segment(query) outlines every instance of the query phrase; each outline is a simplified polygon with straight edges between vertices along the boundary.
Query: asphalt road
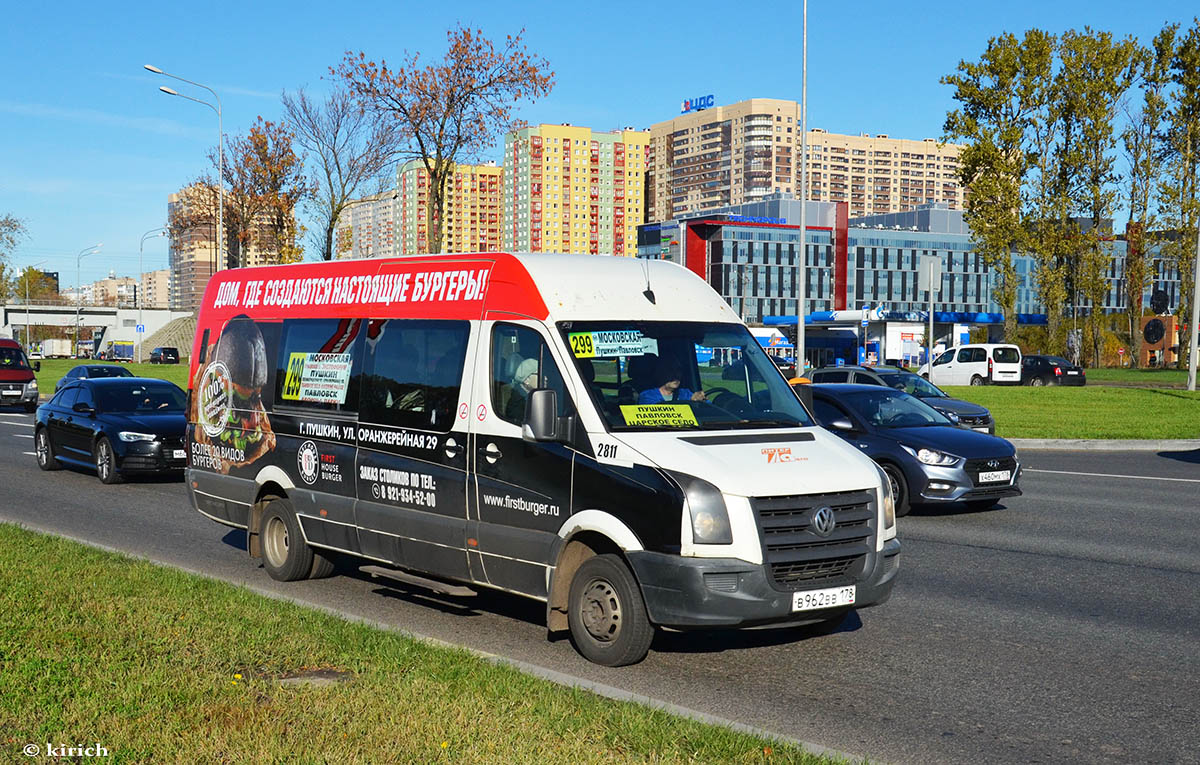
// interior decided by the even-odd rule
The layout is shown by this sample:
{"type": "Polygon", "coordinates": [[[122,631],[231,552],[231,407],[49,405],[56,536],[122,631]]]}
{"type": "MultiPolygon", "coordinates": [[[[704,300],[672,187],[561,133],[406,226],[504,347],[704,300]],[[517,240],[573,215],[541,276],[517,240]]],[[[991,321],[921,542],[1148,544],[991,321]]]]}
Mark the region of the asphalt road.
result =
{"type": "Polygon", "coordinates": [[[0,518],[98,543],[426,635],[884,762],[1199,762],[1200,751],[1200,453],[1023,453],[1025,494],[990,512],[916,512],[900,522],[903,547],[900,579],[889,603],[851,615],[835,633],[823,635],[804,631],[659,635],[646,661],[621,670],[596,667],[578,656],[567,640],[547,641],[541,604],[487,591],[473,598],[450,598],[353,574],[293,585],[275,583],[242,550],[242,533],[215,524],[189,508],[181,482],[145,481],[107,488],[83,471],[40,472],[32,455],[32,416],[1,413],[0,423],[0,518]]]}

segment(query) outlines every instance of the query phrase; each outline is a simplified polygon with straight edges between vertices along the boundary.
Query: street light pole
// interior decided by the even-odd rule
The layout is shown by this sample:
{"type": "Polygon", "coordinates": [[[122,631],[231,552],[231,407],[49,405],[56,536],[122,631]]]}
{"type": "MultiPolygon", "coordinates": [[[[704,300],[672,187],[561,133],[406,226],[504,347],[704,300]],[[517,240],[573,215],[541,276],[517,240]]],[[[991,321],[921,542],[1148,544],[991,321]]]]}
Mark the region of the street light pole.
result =
{"type": "Polygon", "coordinates": [[[802,77],[800,171],[799,187],[801,204],[799,217],[800,243],[797,273],[798,283],[796,288],[797,300],[797,326],[795,352],[796,376],[804,376],[806,351],[805,336],[805,325],[807,237],[806,217],[807,197],[807,0],[803,0],[802,77]]]}
{"type": "Polygon", "coordinates": [[[30,351],[31,343],[30,336],[29,288],[30,270],[45,264],[47,261],[44,260],[26,267],[25,282],[26,327],[26,339],[25,348],[27,355],[30,351]]]}
{"type": "Polygon", "coordinates": [[[137,344],[138,354],[138,363],[142,363],[142,337],[144,330],[142,309],[144,301],[144,290],[142,285],[144,280],[143,260],[144,244],[147,238],[154,236],[165,236],[167,231],[164,226],[147,232],[142,237],[139,246],[139,275],[136,290],[138,314],[138,340],[137,344]]]}
{"type": "Polygon", "coordinates": [[[1197,218],[1197,240],[1195,262],[1192,273],[1193,287],[1189,351],[1188,391],[1196,391],[1197,377],[1198,325],[1200,321],[1200,286],[1200,234],[1200,216],[1197,218]]]}
{"type": "Polygon", "coordinates": [[[152,65],[144,65],[145,69],[154,73],[163,75],[205,89],[211,93],[216,102],[216,106],[206,101],[181,94],[171,88],[160,86],[160,91],[205,105],[214,110],[218,116],[219,138],[218,144],[219,158],[218,181],[218,217],[216,250],[217,254],[217,261],[213,272],[222,270],[224,257],[223,214],[223,128],[221,104],[220,98],[213,89],[205,85],[166,72],[152,65]]]}
{"type": "Polygon", "coordinates": [[[83,256],[96,253],[103,245],[103,243],[99,243],[81,251],[77,256],[76,304],[77,306],[75,324],[74,345],[72,357],[78,357],[78,349],[80,329],[80,312],[82,297],[82,292],[80,274],[80,262],[83,256]]]}

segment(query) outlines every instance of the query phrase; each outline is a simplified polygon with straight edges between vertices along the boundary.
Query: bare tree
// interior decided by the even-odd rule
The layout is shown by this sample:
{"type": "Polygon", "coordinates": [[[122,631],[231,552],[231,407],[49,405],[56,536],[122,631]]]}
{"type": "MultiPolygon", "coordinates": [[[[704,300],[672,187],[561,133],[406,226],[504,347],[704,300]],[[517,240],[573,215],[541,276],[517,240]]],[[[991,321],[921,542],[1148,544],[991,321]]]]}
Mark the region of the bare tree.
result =
{"type": "Polygon", "coordinates": [[[296,141],[310,156],[311,195],[308,200],[321,226],[311,234],[322,261],[334,257],[334,228],[341,214],[355,197],[382,191],[388,170],[396,154],[399,133],[396,123],[375,112],[365,111],[347,88],[337,87],[321,101],[311,97],[303,89],[282,96],[283,107],[296,141]]]}
{"type": "Polygon", "coordinates": [[[443,210],[446,199],[446,183],[458,161],[469,161],[494,144],[496,138],[520,125],[513,117],[514,102],[541,98],[552,90],[554,75],[545,60],[528,52],[522,41],[522,32],[496,45],[480,31],[458,27],[447,32],[449,48],[443,60],[422,66],[419,54],[407,54],[397,68],[347,52],[341,65],[330,73],[340,76],[366,109],[387,117],[396,127],[403,142],[402,157],[421,159],[429,178],[429,203],[426,210],[427,243],[431,251],[439,252],[442,245],[443,210]]]}

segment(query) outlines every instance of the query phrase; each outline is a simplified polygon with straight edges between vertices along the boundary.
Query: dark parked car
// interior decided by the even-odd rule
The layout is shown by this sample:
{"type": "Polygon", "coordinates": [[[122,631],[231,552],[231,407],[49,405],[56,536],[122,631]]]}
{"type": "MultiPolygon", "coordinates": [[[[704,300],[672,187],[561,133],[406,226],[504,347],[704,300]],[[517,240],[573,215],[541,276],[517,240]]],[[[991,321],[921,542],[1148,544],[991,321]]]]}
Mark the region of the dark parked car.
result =
{"type": "Polygon", "coordinates": [[[808,375],[813,383],[852,383],[885,386],[904,391],[918,398],[945,415],[954,415],[961,427],[995,435],[995,422],[989,410],[979,405],[951,397],[941,389],[921,376],[907,370],[885,366],[878,367],[844,366],[840,367],[826,367],[812,372],[808,375]]]}
{"type": "Polygon", "coordinates": [[[153,364],[179,364],[180,358],[178,349],[174,347],[156,347],[151,352],[149,358],[149,362],[153,364]]]}
{"type": "Polygon", "coordinates": [[[116,377],[133,377],[132,372],[125,367],[114,364],[82,364],[74,367],[58,380],[55,387],[56,392],[71,382],[82,379],[94,379],[116,377]]]}
{"type": "Polygon", "coordinates": [[[39,466],[44,470],[60,469],[62,463],[93,468],[102,482],[109,484],[121,482],[127,474],[181,471],[186,463],[184,436],[186,427],[185,394],[178,386],[164,380],[130,377],[73,380],[37,409],[35,425],[35,452],[39,466]]]}
{"type": "Polygon", "coordinates": [[[819,423],[871,457],[888,474],[896,501],[897,515],[906,515],[912,505],[956,502],[963,501],[971,509],[982,509],[993,506],[999,499],[1022,494],[1018,484],[1020,467],[1014,446],[1004,439],[954,426],[949,419],[916,397],[889,387],[852,384],[811,385],[814,415],[819,423]]]}
{"type": "Polygon", "coordinates": [[[794,361],[782,357],[771,355],[770,358],[771,360],[785,377],[790,379],[795,376],[796,368],[794,361]]]}
{"type": "Polygon", "coordinates": [[[1083,368],[1072,364],[1067,360],[1058,356],[1046,355],[1028,355],[1022,357],[1022,371],[1021,380],[1022,384],[1034,386],[1053,385],[1065,385],[1082,386],[1086,384],[1086,374],[1083,368]]]}

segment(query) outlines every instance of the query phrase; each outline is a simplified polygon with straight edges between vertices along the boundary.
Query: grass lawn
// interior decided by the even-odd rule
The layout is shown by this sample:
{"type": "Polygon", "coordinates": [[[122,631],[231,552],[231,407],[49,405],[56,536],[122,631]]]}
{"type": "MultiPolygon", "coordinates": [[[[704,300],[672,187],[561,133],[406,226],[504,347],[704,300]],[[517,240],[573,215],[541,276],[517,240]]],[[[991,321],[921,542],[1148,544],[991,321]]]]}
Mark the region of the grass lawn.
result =
{"type": "Polygon", "coordinates": [[[1089,381],[1107,381],[1127,383],[1133,383],[1141,385],[1185,385],[1187,381],[1187,370],[1171,369],[1098,368],[1097,368],[1085,370],[1089,381]]]}
{"type": "MultiPolygon", "coordinates": [[[[56,382],[72,368],[81,364],[104,364],[109,362],[94,361],[82,359],[43,359],[41,363],[41,369],[36,373],[39,389],[44,397],[52,396],[56,382]]],[[[184,363],[172,365],[163,365],[144,363],[122,363],[118,365],[129,370],[133,375],[164,379],[173,382],[186,390],[187,384],[188,365],[184,363]]]]}
{"type": "Polygon", "coordinates": [[[438,647],[310,609],[265,598],[240,588],[0,523],[0,704],[0,762],[31,761],[20,753],[25,745],[104,746],[113,762],[505,762],[765,762],[828,763],[787,745],[550,683],[457,650],[438,647]],[[281,687],[279,677],[311,669],[344,671],[351,681],[325,687],[281,687]]]}
{"type": "Polygon", "coordinates": [[[1200,439],[1200,393],[1176,390],[1095,386],[1073,387],[1039,387],[966,386],[945,388],[951,396],[979,404],[991,410],[997,424],[997,435],[1009,438],[1125,439],[1200,439]]]}

